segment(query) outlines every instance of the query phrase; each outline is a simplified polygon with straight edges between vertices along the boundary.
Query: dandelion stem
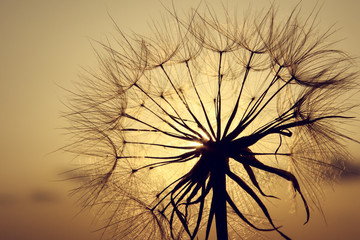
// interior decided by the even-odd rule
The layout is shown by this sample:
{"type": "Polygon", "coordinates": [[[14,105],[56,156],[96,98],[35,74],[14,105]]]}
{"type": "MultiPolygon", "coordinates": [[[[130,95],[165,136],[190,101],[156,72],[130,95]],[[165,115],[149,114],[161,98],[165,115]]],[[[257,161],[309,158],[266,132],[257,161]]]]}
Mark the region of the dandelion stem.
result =
{"type": "Polygon", "coordinates": [[[212,198],[215,218],[216,229],[217,235],[217,239],[221,239],[226,240],[228,239],[227,216],[226,201],[226,175],[225,173],[228,166],[228,160],[221,154],[216,153],[212,154],[211,152],[207,158],[211,165],[211,176],[210,176],[212,183],[213,190],[213,194],[212,198]]]}

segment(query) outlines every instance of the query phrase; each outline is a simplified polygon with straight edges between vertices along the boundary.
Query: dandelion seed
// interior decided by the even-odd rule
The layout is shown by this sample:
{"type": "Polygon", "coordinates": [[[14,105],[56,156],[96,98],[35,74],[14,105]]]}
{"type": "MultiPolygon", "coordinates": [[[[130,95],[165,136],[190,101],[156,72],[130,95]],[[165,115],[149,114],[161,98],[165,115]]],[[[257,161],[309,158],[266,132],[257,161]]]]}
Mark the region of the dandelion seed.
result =
{"type": "Polygon", "coordinates": [[[272,6],[265,14],[240,21],[228,15],[223,23],[209,8],[204,14],[194,9],[187,19],[181,19],[175,11],[169,11],[171,17],[162,26],[154,26],[155,37],[129,36],[120,30],[116,43],[101,44],[104,51],[97,51],[99,70],[89,73],[70,102],[70,112],[66,116],[72,125],[70,129],[75,139],[68,149],[94,161],[82,163],[81,172],[87,176],[88,181],[77,189],[85,206],[100,206],[100,213],[108,216],[103,230],[112,232],[113,239],[195,239],[202,230],[207,240],[214,220],[218,239],[255,234],[259,238],[261,232],[275,231],[284,239],[290,239],[273,219],[264,199],[280,200],[272,190],[278,182],[288,182],[301,202],[306,216],[304,223],[310,219],[310,205],[319,206],[318,194],[320,183],[333,181],[342,170],[342,165],[335,166],[331,160],[339,155],[348,156],[341,142],[347,138],[338,128],[348,118],[347,111],[352,108],[345,104],[345,92],[354,89],[356,76],[351,59],[343,52],[335,49],[329,39],[334,33],[330,30],[320,33],[315,24],[317,15],[311,13],[302,24],[299,11],[296,7],[285,21],[276,19],[276,12],[272,6]]]}

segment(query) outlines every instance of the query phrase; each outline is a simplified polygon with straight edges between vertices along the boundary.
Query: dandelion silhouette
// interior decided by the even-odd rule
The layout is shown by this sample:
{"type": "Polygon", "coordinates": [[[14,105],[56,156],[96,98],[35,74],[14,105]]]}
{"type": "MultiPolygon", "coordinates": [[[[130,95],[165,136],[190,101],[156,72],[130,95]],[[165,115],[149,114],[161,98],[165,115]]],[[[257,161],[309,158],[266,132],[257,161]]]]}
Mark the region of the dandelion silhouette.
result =
{"type": "Polygon", "coordinates": [[[302,23],[299,9],[295,8],[285,20],[279,21],[272,6],[267,12],[239,21],[226,12],[223,22],[208,8],[203,14],[194,9],[187,18],[180,18],[176,11],[168,10],[171,20],[166,19],[162,25],[154,25],[154,36],[126,35],[118,28],[120,37],[106,43],[100,43],[103,51],[96,51],[100,67],[84,76],[69,106],[70,112],[65,116],[70,120],[74,143],[67,148],[86,157],[80,168],[87,181],[75,191],[81,193],[80,199],[85,206],[100,206],[98,215],[107,215],[103,230],[111,232],[113,239],[195,239],[202,228],[207,240],[214,221],[218,239],[227,239],[231,236],[250,237],[265,231],[276,231],[283,239],[290,239],[272,219],[264,200],[280,201],[272,191],[275,185],[288,183],[301,201],[306,215],[304,222],[308,222],[310,214],[309,205],[319,206],[317,195],[321,182],[332,182],[342,170],[341,164],[335,166],[331,160],[347,154],[340,141],[350,139],[339,130],[352,106],[346,104],[346,92],[354,88],[355,75],[351,59],[344,52],[334,49],[334,43],[329,40],[333,33],[331,29],[321,33],[316,24],[316,13],[311,13],[302,23]],[[248,229],[250,235],[241,235],[240,225],[248,229]]]}

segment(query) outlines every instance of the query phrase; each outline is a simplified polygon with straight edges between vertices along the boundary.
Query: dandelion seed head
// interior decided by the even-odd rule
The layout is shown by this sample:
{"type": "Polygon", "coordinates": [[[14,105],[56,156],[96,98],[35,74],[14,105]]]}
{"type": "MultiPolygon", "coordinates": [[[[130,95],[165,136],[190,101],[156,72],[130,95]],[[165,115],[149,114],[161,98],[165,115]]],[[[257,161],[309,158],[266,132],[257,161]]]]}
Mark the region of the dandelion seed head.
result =
{"type": "Polygon", "coordinates": [[[103,231],[111,231],[113,238],[132,239],[195,239],[202,230],[207,237],[214,221],[218,236],[230,239],[260,237],[263,232],[275,231],[284,239],[290,238],[279,229],[267,207],[265,199],[277,201],[277,186],[288,185],[291,190],[285,195],[300,200],[308,222],[310,214],[309,205],[319,206],[320,183],[334,181],[342,170],[341,163],[334,164],[333,159],[345,159],[349,157],[342,141],[347,138],[337,127],[349,118],[347,111],[350,107],[344,104],[344,92],[353,88],[356,77],[349,56],[334,48],[330,38],[333,34],[331,30],[319,33],[315,15],[311,13],[302,23],[299,10],[295,9],[285,21],[277,19],[273,6],[267,11],[241,20],[226,13],[223,21],[209,8],[203,13],[194,9],[187,18],[182,18],[174,11],[168,10],[170,17],[152,25],[154,35],[150,37],[137,34],[127,35],[118,28],[119,36],[113,42],[99,43],[103,50],[96,50],[100,69],[87,75],[70,102],[68,118],[74,142],[67,149],[85,157],[81,167],[89,176],[89,181],[77,189],[85,206],[106,205],[100,211],[108,217],[103,231]]]}

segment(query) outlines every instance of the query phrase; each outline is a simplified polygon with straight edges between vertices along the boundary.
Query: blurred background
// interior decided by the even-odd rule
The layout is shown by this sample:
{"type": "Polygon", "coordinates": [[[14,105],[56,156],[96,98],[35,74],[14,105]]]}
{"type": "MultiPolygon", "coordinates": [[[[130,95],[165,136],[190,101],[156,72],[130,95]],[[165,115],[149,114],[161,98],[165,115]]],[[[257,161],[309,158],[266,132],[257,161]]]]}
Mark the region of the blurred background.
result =
{"type": "MultiPolygon", "coordinates": [[[[100,225],[93,221],[95,214],[87,211],[78,214],[81,209],[75,205],[76,199],[69,196],[68,191],[73,187],[71,182],[60,181],[59,173],[70,169],[71,156],[61,151],[53,152],[66,144],[65,131],[61,129],[66,124],[59,114],[64,108],[67,93],[62,88],[71,90],[82,68],[96,68],[96,60],[89,39],[104,40],[116,32],[109,14],[125,32],[149,33],[148,23],[165,13],[162,5],[171,6],[171,1],[161,0],[79,0],[75,1],[31,0],[0,0],[0,240],[57,239],[99,239],[101,232],[92,232],[100,225]]],[[[296,239],[326,239],[330,240],[343,239],[354,240],[360,238],[360,202],[360,177],[346,177],[333,187],[324,185],[323,208],[326,219],[318,212],[314,212],[308,225],[302,227],[302,213],[291,213],[283,209],[276,209],[284,219],[284,232],[296,239]]],[[[358,12],[360,4],[357,0],[324,0],[317,3],[323,7],[318,17],[321,25],[326,28],[335,23],[338,30],[334,39],[340,39],[338,46],[353,56],[360,57],[360,16],[358,12]]],[[[229,7],[236,6],[240,14],[250,6],[255,9],[268,7],[271,1],[231,0],[223,0],[229,7]]],[[[273,1],[278,6],[280,15],[288,14],[299,1],[290,0],[273,1]]],[[[174,1],[176,7],[180,13],[198,5],[198,1],[188,0],[174,1]]],[[[360,145],[349,143],[348,147],[354,158],[360,162],[360,145]]],[[[310,0],[303,0],[301,4],[305,14],[314,9],[315,3],[310,0]]],[[[355,123],[349,130],[349,136],[360,140],[360,127],[355,123]]],[[[219,6],[216,0],[207,0],[210,6],[219,6]]],[[[356,162],[350,167],[355,171],[360,171],[356,162]]],[[[360,104],[360,95],[356,101],[360,104]]]]}

